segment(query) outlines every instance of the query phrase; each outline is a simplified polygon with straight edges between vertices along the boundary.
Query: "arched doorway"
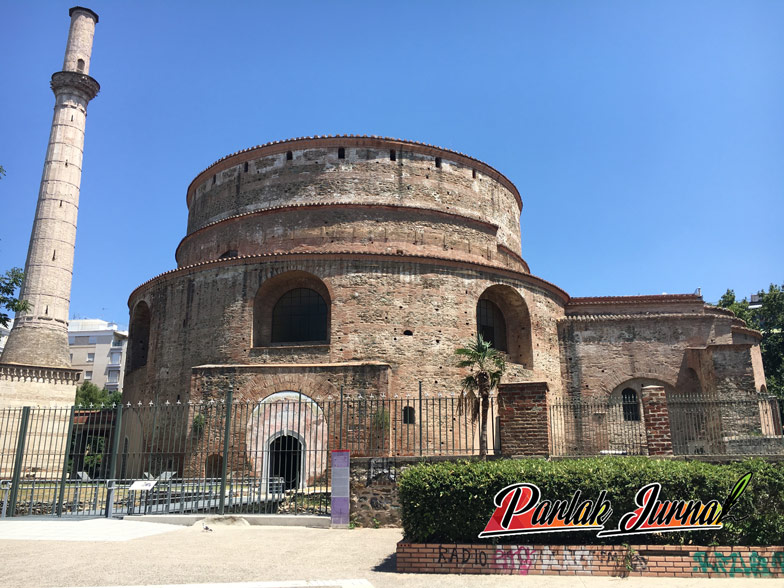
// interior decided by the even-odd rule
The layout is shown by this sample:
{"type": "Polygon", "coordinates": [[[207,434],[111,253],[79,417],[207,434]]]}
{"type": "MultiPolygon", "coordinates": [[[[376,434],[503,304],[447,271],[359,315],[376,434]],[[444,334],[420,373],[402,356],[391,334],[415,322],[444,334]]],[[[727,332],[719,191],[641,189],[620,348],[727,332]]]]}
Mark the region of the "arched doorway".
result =
{"type": "Polygon", "coordinates": [[[286,479],[285,489],[303,488],[326,479],[329,456],[328,447],[330,434],[325,417],[317,402],[304,394],[290,390],[273,393],[259,403],[248,420],[246,439],[247,454],[254,476],[282,491],[282,479],[286,479]]]}
{"type": "Polygon", "coordinates": [[[300,473],[302,461],[302,444],[295,436],[285,434],[277,437],[270,442],[269,450],[270,462],[269,476],[271,480],[275,478],[282,479],[284,490],[297,489],[300,485],[300,473]]]}

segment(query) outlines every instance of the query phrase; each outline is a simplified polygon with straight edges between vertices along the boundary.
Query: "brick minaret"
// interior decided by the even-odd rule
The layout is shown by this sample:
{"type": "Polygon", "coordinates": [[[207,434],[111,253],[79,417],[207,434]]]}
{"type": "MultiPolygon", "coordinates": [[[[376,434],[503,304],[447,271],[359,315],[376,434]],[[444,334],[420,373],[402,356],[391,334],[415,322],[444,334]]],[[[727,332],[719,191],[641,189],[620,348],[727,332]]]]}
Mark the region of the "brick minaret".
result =
{"type": "Polygon", "coordinates": [[[59,368],[70,368],[67,329],[79,198],[87,104],[99,91],[99,83],[88,75],[94,33],[98,15],[89,9],[78,6],[70,9],[71,23],[62,71],[53,74],[50,85],[55,95],[54,114],[25,268],[25,277],[19,297],[30,303],[30,311],[18,313],[1,359],[3,364],[59,368]]]}

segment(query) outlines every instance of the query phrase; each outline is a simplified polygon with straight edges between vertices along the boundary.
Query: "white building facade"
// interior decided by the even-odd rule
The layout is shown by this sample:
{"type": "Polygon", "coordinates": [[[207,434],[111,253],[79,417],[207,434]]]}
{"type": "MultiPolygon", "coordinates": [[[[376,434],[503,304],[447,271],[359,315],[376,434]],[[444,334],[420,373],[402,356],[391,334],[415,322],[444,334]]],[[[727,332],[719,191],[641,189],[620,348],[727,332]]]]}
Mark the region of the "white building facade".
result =
{"type": "Polygon", "coordinates": [[[117,324],[104,321],[100,319],[77,319],[70,321],[68,332],[69,346],[71,363],[74,368],[82,371],[81,381],[90,381],[100,388],[105,388],[110,391],[122,391],[122,384],[126,352],[128,333],[119,329],[117,324]]]}

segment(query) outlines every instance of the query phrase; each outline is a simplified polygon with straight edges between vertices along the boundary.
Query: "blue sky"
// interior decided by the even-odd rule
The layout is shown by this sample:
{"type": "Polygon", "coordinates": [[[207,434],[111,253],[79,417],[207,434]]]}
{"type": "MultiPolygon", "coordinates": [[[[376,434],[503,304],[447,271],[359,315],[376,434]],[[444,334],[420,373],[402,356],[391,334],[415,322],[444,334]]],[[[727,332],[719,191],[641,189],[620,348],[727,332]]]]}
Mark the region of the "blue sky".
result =
{"type": "MultiPolygon", "coordinates": [[[[129,2],[93,0],[86,4],[100,15],[90,71],[103,88],[89,107],[71,309],[72,317],[97,317],[128,324],[127,296],[140,283],[175,266],[174,251],[186,228],[185,190],[194,176],[216,159],[243,148],[289,137],[343,133],[384,135],[422,141],[468,153],[496,167],[517,185],[523,197],[522,253],[534,274],[556,283],[573,296],[690,293],[700,286],[707,301],[715,301],[729,287],[743,296],[784,280],[784,42],[784,2],[659,1],[377,2],[129,2]]],[[[0,270],[24,264],[53,108],[49,77],[61,67],[69,23],[68,8],[76,2],[1,2],[0,54],[5,55],[0,96],[0,163],[8,173],[0,182],[0,270]]]]}

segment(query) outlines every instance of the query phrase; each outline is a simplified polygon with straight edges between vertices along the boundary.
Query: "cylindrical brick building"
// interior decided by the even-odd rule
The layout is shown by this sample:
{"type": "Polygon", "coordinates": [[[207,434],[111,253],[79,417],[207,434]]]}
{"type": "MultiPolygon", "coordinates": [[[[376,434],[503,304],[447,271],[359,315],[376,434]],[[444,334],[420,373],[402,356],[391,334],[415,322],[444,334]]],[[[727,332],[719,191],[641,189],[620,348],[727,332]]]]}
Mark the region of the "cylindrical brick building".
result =
{"type": "MultiPolygon", "coordinates": [[[[188,229],[176,252],[178,267],[139,286],[129,298],[131,317],[123,401],[173,407],[170,430],[183,431],[182,452],[147,446],[167,469],[209,475],[225,467],[264,480],[283,479],[286,488],[325,479],[324,451],[358,440],[351,449],[362,454],[423,454],[471,453],[468,444],[455,443],[463,418],[436,399],[459,394],[464,371],[456,367],[454,351],[480,333],[506,354],[507,368],[498,396],[504,400],[490,444],[505,455],[658,454],[717,451],[719,440],[683,422],[683,411],[668,416],[666,405],[675,393],[714,399],[743,396],[752,412],[759,413],[755,398],[764,385],[757,334],[727,313],[705,305],[699,295],[574,298],[532,273],[520,255],[520,196],[514,185],[495,169],[469,156],[429,145],[389,138],[341,136],[302,138],[268,144],[227,156],[198,175],[187,190],[188,229]],[[240,403],[230,438],[234,453],[227,465],[220,436],[203,434],[202,419],[185,415],[188,401],[212,410],[228,395],[240,403]],[[420,393],[424,402],[406,400],[420,393]]],[[[744,440],[750,426],[768,433],[757,414],[752,425],[733,428],[744,440]]]]}
{"type": "Polygon", "coordinates": [[[144,283],[132,293],[129,354],[125,387],[127,401],[183,401],[201,393],[204,373],[230,370],[236,398],[257,399],[281,390],[300,390],[314,399],[334,397],[340,386],[375,397],[396,397],[415,394],[421,381],[426,395],[457,394],[461,375],[454,365],[454,350],[480,331],[509,355],[509,379],[559,381],[557,322],[568,297],[560,289],[530,274],[520,254],[520,196],[514,185],[495,169],[469,156],[420,143],[377,137],[344,136],[304,138],[272,143],[227,156],[198,175],[187,190],[188,230],[176,253],[178,268],[144,283]]]}

